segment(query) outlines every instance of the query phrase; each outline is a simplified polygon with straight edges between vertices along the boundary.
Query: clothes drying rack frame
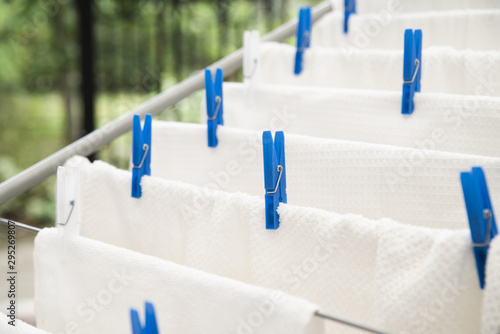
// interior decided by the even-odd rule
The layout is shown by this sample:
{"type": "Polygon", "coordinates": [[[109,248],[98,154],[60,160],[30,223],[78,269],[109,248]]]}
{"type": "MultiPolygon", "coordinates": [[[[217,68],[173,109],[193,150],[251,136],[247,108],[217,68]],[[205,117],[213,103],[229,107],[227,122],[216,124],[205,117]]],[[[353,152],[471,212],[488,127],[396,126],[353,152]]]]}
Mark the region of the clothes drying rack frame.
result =
{"type": "MultiPolygon", "coordinates": [[[[57,167],[63,164],[66,160],[75,155],[87,156],[97,151],[114,140],[132,129],[132,120],[134,115],[138,114],[143,117],[147,114],[158,115],[187,97],[204,88],[204,69],[152,98],[123,115],[99,128],[12,177],[6,180],[0,184],[0,206],[8,201],[38,185],[57,171],[57,167]]],[[[211,70],[218,68],[222,69],[225,77],[231,75],[242,67],[243,49],[241,48],[207,67],[211,70]]],[[[278,27],[262,37],[261,42],[282,42],[295,35],[298,19],[296,18],[278,27]]],[[[366,331],[381,334],[388,334],[388,333],[345,319],[330,315],[316,310],[316,316],[337,322],[366,331]]],[[[312,8],[312,17],[313,23],[332,10],[334,6],[327,0],[312,8]]],[[[0,224],[14,223],[17,227],[37,233],[41,230],[35,227],[6,219],[0,217],[0,224]]]]}
{"type": "MultiPolygon", "coordinates": [[[[99,128],[37,163],[1,183],[0,188],[0,205],[36,186],[52,175],[56,173],[57,167],[61,165],[72,156],[77,155],[87,156],[97,151],[121,135],[131,130],[133,116],[138,113],[142,118],[146,113],[157,115],[199,90],[204,89],[204,69],[152,98],[123,115],[99,128]]],[[[234,73],[242,67],[243,49],[241,48],[207,67],[212,70],[220,67],[226,77],[234,73]]],[[[293,19],[270,32],[261,38],[263,42],[282,42],[294,35],[297,27],[298,19],[293,19]]],[[[334,8],[330,2],[326,0],[314,7],[312,13],[313,21],[317,20],[334,8]]]]}

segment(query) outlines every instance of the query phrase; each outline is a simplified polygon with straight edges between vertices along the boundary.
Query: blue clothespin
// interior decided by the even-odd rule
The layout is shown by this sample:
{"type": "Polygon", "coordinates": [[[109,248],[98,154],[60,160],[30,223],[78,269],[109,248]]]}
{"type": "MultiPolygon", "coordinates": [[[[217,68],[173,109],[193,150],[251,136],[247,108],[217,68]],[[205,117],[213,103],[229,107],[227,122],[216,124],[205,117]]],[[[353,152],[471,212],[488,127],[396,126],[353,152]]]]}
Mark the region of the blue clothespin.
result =
{"type": "Polygon", "coordinates": [[[461,172],[461,180],[470,228],[477,270],[481,289],[484,288],[485,271],[487,255],[490,242],[498,233],[494,214],[491,203],[484,173],[481,167],[473,167],[471,172],[461,172]]]}
{"type": "Polygon", "coordinates": [[[422,31],[419,29],[414,31],[411,29],[406,29],[404,37],[404,55],[403,78],[402,112],[402,114],[411,114],[414,109],[413,97],[415,92],[420,92],[420,83],[422,62],[421,58],[422,40],[422,31]]]}
{"type": "Polygon", "coordinates": [[[218,125],[223,125],[223,97],[222,93],[223,73],[222,69],[218,68],[216,71],[215,82],[212,81],[212,75],[210,69],[205,69],[205,83],[206,95],[207,117],[208,143],[208,147],[216,147],[218,143],[216,133],[218,125]]]}
{"type": "Polygon", "coordinates": [[[277,211],[279,203],[287,203],[286,184],[285,148],[284,146],[285,142],[283,131],[277,131],[275,134],[274,144],[272,135],[270,131],[265,131],[262,136],[264,171],[264,180],[266,193],[265,196],[266,220],[266,229],[277,229],[279,226],[279,217],[277,211]]]}
{"type": "Polygon", "coordinates": [[[347,34],[348,30],[348,20],[350,15],[356,13],[356,0],[344,0],[344,33],[347,34]]]}
{"type": "Polygon", "coordinates": [[[151,161],[151,133],[152,116],[146,113],[143,130],[141,130],[140,115],[134,115],[133,122],[133,137],[132,160],[133,164],[132,175],[132,197],[137,198],[141,198],[142,192],[140,183],[143,175],[151,175],[151,171],[150,167],[151,161]]]}
{"type": "Polygon", "coordinates": [[[152,303],[145,301],[145,327],[142,326],[139,318],[139,314],[137,310],[133,309],[130,310],[130,314],[132,329],[133,334],[158,334],[158,328],[155,313],[154,307],[152,303]]]}
{"type": "Polygon", "coordinates": [[[310,45],[310,41],[312,25],[311,7],[309,6],[299,8],[299,18],[297,26],[296,39],[296,47],[297,47],[295,60],[294,73],[297,75],[301,73],[303,65],[303,54],[310,45]]]}

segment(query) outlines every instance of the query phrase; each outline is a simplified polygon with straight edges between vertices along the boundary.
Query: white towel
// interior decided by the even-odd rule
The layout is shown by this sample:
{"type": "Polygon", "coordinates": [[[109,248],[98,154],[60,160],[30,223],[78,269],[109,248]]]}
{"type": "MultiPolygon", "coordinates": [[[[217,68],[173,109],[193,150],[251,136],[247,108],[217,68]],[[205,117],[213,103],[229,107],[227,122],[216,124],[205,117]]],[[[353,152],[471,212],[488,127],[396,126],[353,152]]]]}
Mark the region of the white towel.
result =
{"type": "MultiPolygon", "coordinates": [[[[376,13],[383,10],[388,10],[394,13],[420,12],[437,11],[447,11],[457,9],[491,9],[500,7],[500,0],[417,0],[419,1],[411,0],[356,0],[356,10],[358,14],[372,13],[376,13]]],[[[335,11],[344,11],[344,0],[331,0],[335,11]]]]}
{"type": "Polygon", "coordinates": [[[395,49],[402,50],[404,45],[404,29],[422,29],[422,48],[424,49],[430,46],[448,46],[461,50],[465,49],[484,50],[500,50],[500,45],[496,32],[500,30],[500,9],[492,9],[443,11],[416,13],[408,13],[396,15],[393,11],[385,10],[375,14],[368,14],[350,15],[348,23],[348,34],[344,34],[344,11],[332,12],[322,17],[312,28],[311,46],[334,47],[352,47],[356,49],[376,48],[381,49],[395,49]]]}
{"type": "MultiPolygon", "coordinates": [[[[258,130],[268,129],[283,130],[287,133],[416,148],[426,147],[430,149],[458,153],[500,157],[500,98],[424,93],[414,95],[415,111],[411,116],[401,115],[401,92],[362,91],[358,90],[341,90],[325,88],[264,85],[255,88],[253,102],[249,104],[245,102],[245,87],[238,83],[224,83],[224,125],[231,127],[258,130]]],[[[202,119],[206,119],[206,109],[204,104],[201,109],[202,119]]]]}
{"type": "MultiPolygon", "coordinates": [[[[309,86],[354,89],[390,90],[402,92],[403,76],[403,50],[385,50],[346,51],[342,49],[322,48],[308,49],[304,54],[304,64],[302,73],[296,76],[293,72],[296,48],[292,46],[278,43],[261,43],[259,63],[261,73],[260,80],[261,84],[309,86]]],[[[423,51],[421,83],[422,93],[442,93],[472,95],[500,96],[500,51],[458,51],[445,47],[428,48],[423,51]]]]}
{"type": "Polygon", "coordinates": [[[492,241],[489,248],[487,262],[485,282],[486,282],[484,296],[482,320],[482,334],[496,334],[500,333],[500,237],[496,236],[492,241]]]}
{"type": "MultiPolygon", "coordinates": [[[[314,334],[323,332],[322,321],[313,317],[317,306],[298,298],[286,295],[281,292],[253,286],[193,269],[86,238],[74,236],[67,245],[67,259],[62,263],[58,249],[58,232],[54,229],[44,229],[36,236],[34,254],[35,276],[35,297],[38,327],[57,333],[61,333],[102,334],[131,333],[130,308],[136,308],[144,319],[144,300],[151,301],[154,305],[159,332],[167,334],[244,333],[277,333],[314,334]]],[[[102,219],[100,223],[109,223],[102,219]]]]}
{"type": "MultiPolygon", "coordinates": [[[[482,298],[475,269],[469,230],[451,230],[431,229],[400,224],[388,219],[374,221],[355,215],[341,215],[316,209],[285,205],[279,207],[280,227],[275,231],[265,230],[264,198],[244,194],[213,191],[191,185],[150,177],[142,177],[143,196],[138,200],[130,196],[130,173],[99,162],[92,164],[85,162],[82,166],[82,190],[81,235],[156,256],[205,271],[273,289],[279,289],[310,301],[326,312],[394,333],[478,333],[482,298]]],[[[327,323],[328,333],[360,333],[332,323],[327,323]]]]}
{"type": "MultiPolygon", "coordinates": [[[[357,213],[371,219],[391,218],[403,223],[440,228],[466,228],[468,223],[459,176],[461,171],[468,170],[472,166],[482,166],[487,176],[493,203],[500,205],[500,159],[493,158],[432,151],[427,148],[415,149],[285,134],[288,203],[296,205],[315,207],[344,214],[357,213]]],[[[151,170],[153,176],[186,182],[215,189],[233,192],[244,192],[262,197],[264,193],[262,139],[262,132],[237,129],[221,126],[217,130],[219,145],[215,148],[208,147],[206,125],[154,121],[152,132],[152,155],[151,170]]]]}
{"type": "Polygon", "coordinates": [[[48,332],[34,327],[18,319],[15,320],[15,326],[11,326],[8,322],[12,320],[5,314],[0,312],[0,316],[2,319],[0,322],[0,333],[5,334],[48,334],[48,332]]]}

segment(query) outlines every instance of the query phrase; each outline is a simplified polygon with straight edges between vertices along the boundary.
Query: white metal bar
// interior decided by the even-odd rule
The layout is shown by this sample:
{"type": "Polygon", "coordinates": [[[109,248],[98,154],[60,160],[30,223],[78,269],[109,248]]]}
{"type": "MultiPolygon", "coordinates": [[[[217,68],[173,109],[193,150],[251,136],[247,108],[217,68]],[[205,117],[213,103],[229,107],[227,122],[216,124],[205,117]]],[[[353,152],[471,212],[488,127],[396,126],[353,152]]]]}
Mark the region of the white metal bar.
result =
{"type": "MultiPolygon", "coordinates": [[[[97,151],[121,135],[131,130],[133,114],[139,114],[143,116],[147,113],[156,115],[204,87],[204,71],[201,71],[161,93],[135,108],[129,112],[67,146],[32,166],[0,184],[0,205],[17,196],[37,185],[56,172],[57,166],[61,165],[70,157],[74,155],[81,155],[86,156],[97,151]]],[[[239,49],[213,64],[209,68],[222,68],[225,76],[232,74],[242,66],[243,49],[239,49]]],[[[271,41],[282,42],[295,34],[297,19],[293,19],[262,37],[262,41],[271,41]]],[[[313,8],[313,21],[317,20],[333,8],[328,0],[321,3],[313,8]]]]}
{"type": "Polygon", "coordinates": [[[28,225],[14,221],[8,219],[2,218],[0,218],[0,224],[3,224],[7,226],[12,225],[10,226],[15,226],[16,228],[20,228],[25,230],[37,233],[41,231],[42,230],[38,228],[30,225],[28,225]]]}
{"type": "Polygon", "coordinates": [[[390,334],[387,332],[383,331],[373,328],[342,318],[334,316],[324,313],[321,311],[316,311],[315,315],[321,318],[327,319],[336,322],[341,323],[348,326],[357,328],[361,330],[373,333],[380,334],[390,334]]]}

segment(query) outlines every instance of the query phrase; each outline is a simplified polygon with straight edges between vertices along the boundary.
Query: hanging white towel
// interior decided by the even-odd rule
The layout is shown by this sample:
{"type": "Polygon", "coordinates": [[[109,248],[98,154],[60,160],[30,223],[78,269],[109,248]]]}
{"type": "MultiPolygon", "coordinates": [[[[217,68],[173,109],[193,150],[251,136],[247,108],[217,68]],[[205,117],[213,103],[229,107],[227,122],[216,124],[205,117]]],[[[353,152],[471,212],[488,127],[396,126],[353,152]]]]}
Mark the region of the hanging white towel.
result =
{"type": "MultiPolygon", "coordinates": [[[[217,276],[86,238],[75,236],[67,244],[66,260],[61,261],[58,245],[58,232],[54,229],[44,229],[36,236],[34,255],[35,277],[35,297],[38,327],[57,333],[104,334],[131,333],[130,308],[136,308],[144,318],[144,300],[154,303],[159,333],[185,334],[219,333],[223,334],[244,333],[277,333],[314,334],[323,332],[323,322],[313,316],[318,307],[301,299],[284,294],[280,291],[261,288],[217,276]]],[[[149,242],[146,238],[135,241],[149,242]]]]}
{"type": "MultiPolygon", "coordinates": [[[[296,48],[290,45],[275,43],[261,43],[259,60],[260,72],[260,80],[261,84],[308,86],[369,90],[389,90],[402,92],[403,76],[403,46],[401,41],[401,48],[397,50],[366,50],[362,51],[327,48],[320,48],[308,49],[304,54],[304,64],[302,73],[296,76],[293,72],[296,48]]],[[[500,96],[500,51],[457,51],[447,47],[436,47],[423,50],[421,85],[422,93],[441,93],[473,95],[500,96]]]]}
{"type": "Polygon", "coordinates": [[[478,50],[500,50],[500,43],[495,32],[500,30],[500,9],[492,9],[443,11],[416,13],[408,13],[396,15],[387,10],[374,14],[368,14],[350,15],[348,23],[348,33],[344,35],[344,15],[343,11],[332,12],[322,17],[312,28],[311,46],[332,47],[350,47],[361,50],[370,48],[403,50],[405,29],[421,29],[423,34],[422,43],[422,49],[432,46],[449,46],[459,50],[469,49],[478,50]]]}
{"type": "MultiPolygon", "coordinates": [[[[255,88],[253,104],[245,103],[245,87],[238,83],[224,83],[224,122],[226,126],[253,130],[272,129],[294,134],[416,148],[423,148],[458,153],[500,157],[500,98],[422,93],[414,96],[415,110],[411,116],[401,115],[401,92],[391,92],[331,89],[327,88],[263,85],[255,88]]],[[[202,119],[206,121],[206,108],[204,104],[201,109],[202,119]]]]}
{"type": "MultiPolygon", "coordinates": [[[[482,296],[475,269],[469,230],[442,230],[403,225],[388,219],[373,221],[357,215],[341,215],[316,209],[285,205],[279,206],[280,228],[273,231],[265,230],[265,213],[263,197],[209,190],[201,187],[150,177],[142,177],[142,196],[139,200],[130,196],[130,172],[118,170],[101,162],[87,163],[82,165],[82,190],[81,235],[156,256],[205,271],[273,289],[279,289],[310,301],[326,312],[395,333],[475,333],[479,331],[482,296]]],[[[328,333],[362,333],[328,322],[328,333]]]]}
{"type": "MultiPolygon", "coordinates": [[[[360,14],[371,13],[375,13],[386,10],[394,14],[412,12],[445,11],[457,9],[491,9],[500,8],[500,0],[417,0],[419,1],[411,0],[356,0],[356,12],[360,14]]],[[[344,11],[344,0],[331,0],[335,11],[344,11]]]]}
{"type": "MultiPolygon", "coordinates": [[[[500,204],[500,159],[433,151],[425,147],[415,149],[294,135],[285,133],[288,202],[297,205],[315,207],[344,214],[357,213],[371,219],[391,218],[403,223],[440,228],[464,228],[468,226],[459,176],[460,172],[474,166],[483,166],[487,175],[493,202],[500,204]]],[[[151,171],[153,176],[186,182],[215,189],[233,192],[239,191],[259,196],[264,195],[262,132],[236,129],[220,125],[217,130],[219,145],[215,148],[207,147],[207,125],[166,122],[153,122],[151,171]]]]}
{"type": "Polygon", "coordinates": [[[486,281],[484,297],[482,321],[482,334],[495,334],[500,333],[500,237],[496,236],[492,241],[489,248],[487,262],[485,282],[486,281]]]}
{"type": "Polygon", "coordinates": [[[15,325],[10,325],[8,322],[12,320],[5,314],[0,312],[0,316],[2,319],[0,322],[0,333],[5,334],[48,334],[48,332],[34,327],[18,319],[15,319],[15,325]]]}

